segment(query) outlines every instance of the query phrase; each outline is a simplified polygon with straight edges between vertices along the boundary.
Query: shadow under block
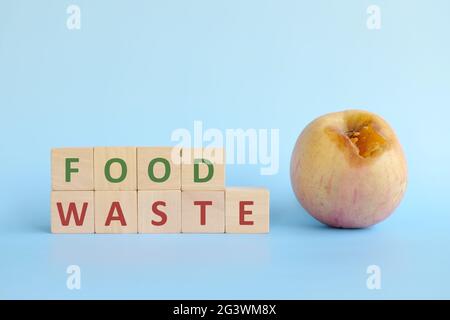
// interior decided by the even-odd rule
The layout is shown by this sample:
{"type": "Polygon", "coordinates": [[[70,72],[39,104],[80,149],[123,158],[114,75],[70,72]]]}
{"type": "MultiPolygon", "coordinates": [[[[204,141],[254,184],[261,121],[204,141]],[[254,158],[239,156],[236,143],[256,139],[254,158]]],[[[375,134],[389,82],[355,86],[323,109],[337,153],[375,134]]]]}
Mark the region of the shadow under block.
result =
{"type": "Polygon", "coordinates": [[[137,191],[95,191],[95,233],[137,233],[137,191]]]}
{"type": "Polygon", "coordinates": [[[51,191],[51,229],[52,233],[94,233],[94,191],[51,191]]]}
{"type": "Polygon", "coordinates": [[[137,190],[136,147],[96,147],[94,150],[94,172],[95,190],[137,190]]]}
{"type": "Polygon", "coordinates": [[[94,190],[94,184],[93,165],[94,161],[93,156],[93,148],[56,148],[51,151],[52,190],[80,190],[87,191],[94,190]]]}
{"type": "Polygon", "coordinates": [[[138,191],[138,233],[181,233],[181,190],[162,190],[160,191],[138,191]]]}
{"type": "Polygon", "coordinates": [[[182,233],[225,233],[225,195],[224,191],[182,191],[182,233]]]}
{"type": "Polygon", "coordinates": [[[182,190],[219,190],[223,191],[225,188],[225,153],[223,148],[182,148],[182,190]]]}
{"type": "Polygon", "coordinates": [[[226,223],[226,233],[269,233],[269,201],[270,195],[268,190],[263,188],[251,188],[237,187],[235,188],[227,188],[225,192],[226,215],[225,219],[226,223]]]}
{"type": "Polygon", "coordinates": [[[138,190],[181,190],[181,149],[173,147],[137,147],[137,166],[138,190]]]}

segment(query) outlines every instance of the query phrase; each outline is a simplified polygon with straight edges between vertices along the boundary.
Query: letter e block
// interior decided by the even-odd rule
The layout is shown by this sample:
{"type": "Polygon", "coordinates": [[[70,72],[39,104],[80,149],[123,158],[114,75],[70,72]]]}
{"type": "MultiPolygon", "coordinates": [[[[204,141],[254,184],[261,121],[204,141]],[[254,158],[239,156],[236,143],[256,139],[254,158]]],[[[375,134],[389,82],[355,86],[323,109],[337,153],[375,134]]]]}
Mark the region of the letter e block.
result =
{"type": "Polygon", "coordinates": [[[159,191],[138,191],[138,233],[181,233],[181,190],[161,190],[159,191]]]}
{"type": "Polygon", "coordinates": [[[225,227],[224,191],[182,191],[182,233],[224,233],[225,227]]]}
{"type": "Polygon", "coordinates": [[[94,190],[93,159],[93,148],[54,148],[51,152],[52,190],[78,190],[89,191],[94,190]]]}
{"type": "Polygon", "coordinates": [[[138,190],[181,190],[181,149],[172,147],[139,147],[137,150],[138,184],[138,190]]]}
{"type": "Polygon", "coordinates": [[[262,188],[238,188],[227,188],[225,192],[226,206],[226,233],[269,233],[269,190],[262,188]]]}
{"type": "Polygon", "coordinates": [[[137,190],[136,150],[136,147],[96,147],[94,150],[94,166],[95,186],[95,190],[137,190]]]}
{"type": "Polygon", "coordinates": [[[95,191],[95,233],[137,233],[137,191],[95,191]]]}
{"type": "Polygon", "coordinates": [[[51,191],[51,229],[52,233],[94,233],[94,191],[51,191]]]}
{"type": "Polygon", "coordinates": [[[182,190],[218,190],[223,191],[225,188],[225,156],[223,148],[182,148],[182,190]]]}

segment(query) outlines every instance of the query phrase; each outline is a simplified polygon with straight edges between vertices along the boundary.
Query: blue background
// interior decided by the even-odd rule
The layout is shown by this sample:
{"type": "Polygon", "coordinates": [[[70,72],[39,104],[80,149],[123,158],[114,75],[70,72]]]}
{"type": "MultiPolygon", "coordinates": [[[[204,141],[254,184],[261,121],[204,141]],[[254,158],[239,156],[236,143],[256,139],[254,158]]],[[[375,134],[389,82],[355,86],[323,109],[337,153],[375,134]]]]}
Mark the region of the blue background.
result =
{"type": "Polygon", "coordinates": [[[450,96],[450,1],[277,1],[273,0],[111,1],[35,1],[1,0],[0,8],[0,298],[285,298],[450,298],[450,214],[448,182],[450,178],[449,118],[450,96]],[[171,145],[170,134],[176,128],[192,129],[194,120],[202,120],[206,128],[280,128],[280,174],[262,177],[257,166],[228,165],[227,180],[228,185],[264,185],[271,189],[271,234],[263,235],[54,235],[49,233],[50,148],[61,146],[132,145],[171,145]],[[348,108],[365,108],[384,116],[397,131],[408,158],[410,174],[408,191],[400,207],[390,219],[370,229],[351,231],[326,228],[306,214],[294,198],[289,182],[289,159],[295,140],[306,124],[319,115],[348,108]],[[382,273],[382,289],[373,291],[366,288],[366,267],[372,264],[380,265],[382,273]],[[73,3],[81,7],[81,30],[71,31],[66,28],[67,6],[73,3]],[[82,290],[68,290],[66,269],[71,263],[81,266],[82,290]],[[368,30],[366,9],[371,4],[380,5],[382,17],[382,30],[368,30]]]}

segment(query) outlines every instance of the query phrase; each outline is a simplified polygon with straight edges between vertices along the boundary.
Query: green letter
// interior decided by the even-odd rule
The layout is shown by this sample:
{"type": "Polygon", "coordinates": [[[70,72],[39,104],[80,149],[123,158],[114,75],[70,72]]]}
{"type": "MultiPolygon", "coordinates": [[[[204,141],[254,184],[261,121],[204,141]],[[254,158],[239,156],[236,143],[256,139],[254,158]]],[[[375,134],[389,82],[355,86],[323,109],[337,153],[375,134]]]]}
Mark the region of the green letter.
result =
{"type": "Polygon", "coordinates": [[[71,163],[77,163],[79,162],[79,158],[66,158],[65,161],[65,181],[67,182],[71,182],[71,175],[72,171],[74,173],[80,172],[78,168],[73,168],[71,167],[71,163]]]}
{"type": "Polygon", "coordinates": [[[209,160],[205,159],[195,159],[194,162],[194,182],[206,182],[210,180],[213,176],[214,172],[214,166],[209,160]],[[199,164],[202,163],[203,163],[207,165],[208,167],[208,173],[206,177],[202,178],[199,177],[199,164]]]}
{"type": "Polygon", "coordinates": [[[168,160],[163,158],[155,158],[150,161],[148,168],[148,174],[150,179],[155,182],[160,183],[165,181],[169,178],[171,171],[171,169],[170,164],[168,160]],[[165,170],[165,174],[160,178],[156,177],[154,174],[154,167],[157,162],[160,162],[164,164],[165,170]]]}
{"type": "Polygon", "coordinates": [[[123,181],[126,177],[127,173],[127,166],[124,160],[119,158],[113,158],[109,160],[106,163],[104,171],[106,179],[110,182],[114,183],[118,183],[123,181]],[[110,169],[111,165],[115,162],[116,162],[120,164],[122,169],[122,173],[118,178],[114,178],[111,176],[110,169]]]}

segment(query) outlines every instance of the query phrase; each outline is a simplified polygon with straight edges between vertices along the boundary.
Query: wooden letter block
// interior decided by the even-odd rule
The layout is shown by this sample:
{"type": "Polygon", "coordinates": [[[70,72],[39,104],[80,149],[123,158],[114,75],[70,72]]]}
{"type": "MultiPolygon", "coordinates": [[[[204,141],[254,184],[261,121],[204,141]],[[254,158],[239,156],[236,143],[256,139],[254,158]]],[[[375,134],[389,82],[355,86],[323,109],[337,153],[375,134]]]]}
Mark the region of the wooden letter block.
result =
{"type": "Polygon", "coordinates": [[[95,191],[95,233],[137,233],[137,191],[95,191]]]}
{"type": "Polygon", "coordinates": [[[225,220],[224,195],[224,191],[182,191],[182,233],[224,233],[225,220]]]}
{"type": "Polygon", "coordinates": [[[52,233],[94,233],[94,191],[51,191],[51,229],[52,233]]]}
{"type": "Polygon", "coordinates": [[[94,150],[94,166],[95,186],[95,190],[137,190],[136,149],[135,147],[96,147],[94,150]]]}
{"type": "Polygon", "coordinates": [[[170,190],[181,189],[181,153],[179,148],[167,147],[139,147],[137,150],[138,184],[138,190],[170,190]]]}
{"type": "Polygon", "coordinates": [[[181,190],[162,190],[160,191],[138,191],[138,233],[181,233],[181,190]]]}
{"type": "Polygon", "coordinates": [[[56,148],[52,150],[51,162],[52,182],[52,190],[83,190],[85,191],[94,190],[93,159],[93,148],[56,148]]]}
{"type": "Polygon", "coordinates": [[[269,190],[262,188],[227,188],[225,192],[226,206],[226,233],[269,233],[269,190]]]}
{"type": "Polygon", "coordinates": [[[223,191],[225,188],[225,156],[223,148],[196,148],[186,149],[182,148],[182,190],[219,190],[223,191]]]}

